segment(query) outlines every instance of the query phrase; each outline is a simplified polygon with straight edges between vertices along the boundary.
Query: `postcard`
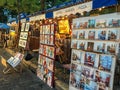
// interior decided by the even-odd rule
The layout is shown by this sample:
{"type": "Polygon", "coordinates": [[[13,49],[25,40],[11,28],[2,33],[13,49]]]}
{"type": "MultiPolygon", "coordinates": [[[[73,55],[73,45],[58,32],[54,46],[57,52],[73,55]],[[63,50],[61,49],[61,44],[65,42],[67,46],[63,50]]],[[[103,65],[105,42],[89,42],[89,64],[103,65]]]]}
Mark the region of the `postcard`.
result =
{"type": "Polygon", "coordinates": [[[117,48],[116,43],[110,42],[112,43],[108,43],[106,44],[107,48],[107,53],[110,54],[115,54],[116,52],[116,46],[117,48]]]}
{"type": "Polygon", "coordinates": [[[101,30],[99,31],[98,32],[98,39],[101,40],[106,40],[106,31],[101,30]]]}
{"type": "Polygon", "coordinates": [[[120,19],[115,18],[117,19],[111,19],[113,18],[107,20],[108,27],[119,27],[120,25],[120,19]]]}
{"type": "Polygon", "coordinates": [[[70,90],[79,90],[77,89],[83,90],[84,88],[85,82],[85,78],[80,75],[74,74],[76,73],[71,72],[70,75],[70,90]]]}
{"type": "Polygon", "coordinates": [[[88,26],[88,22],[87,21],[85,22],[86,21],[82,22],[80,20],[79,26],[80,24],[79,28],[87,28],[88,26]]]}
{"type": "Polygon", "coordinates": [[[77,39],[85,39],[85,31],[81,31],[83,30],[77,32],[78,34],[77,39]]]}
{"type": "Polygon", "coordinates": [[[43,57],[44,56],[40,55],[39,56],[38,64],[43,65],[43,57]]]}
{"type": "Polygon", "coordinates": [[[95,26],[96,20],[94,19],[89,19],[88,22],[88,28],[95,28],[95,26]]]}
{"type": "Polygon", "coordinates": [[[87,79],[84,87],[84,90],[98,90],[98,84],[95,82],[91,80],[87,79]]]}
{"type": "Polygon", "coordinates": [[[96,19],[96,28],[105,28],[106,26],[106,20],[104,19],[96,19]]]}
{"type": "Polygon", "coordinates": [[[111,75],[105,72],[102,72],[101,70],[101,72],[97,70],[95,72],[95,82],[97,82],[99,86],[99,90],[106,90],[106,88],[110,86],[111,76],[111,75]]]}
{"type": "Polygon", "coordinates": [[[25,31],[29,31],[30,25],[30,23],[26,23],[25,31]]]}
{"type": "Polygon", "coordinates": [[[106,53],[107,52],[106,47],[106,43],[102,42],[96,42],[94,46],[95,46],[94,49],[94,51],[102,53],[106,53]]]}
{"type": "Polygon", "coordinates": [[[82,69],[81,65],[76,64],[78,63],[74,64],[76,63],[71,63],[71,72],[76,71],[77,71],[81,72],[82,70],[82,69]]]}
{"type": "Polygon", "coordinates": [[[77,43],[78,41],[76,40],[72,40],[71,44],[71,48],[76,48],[77,50],[77,43]]]}
{"type": "Polygon", "coordinates": [[[94,77],[94,69],[87,67],[83,66],[85,67],[82,67],[82,75],[86,77],[88,79],[93,79],[94,77]]]}
{"type": "Polygon", "coordinates": [[[50,35],[50,37],[49,41],[48,41],[50,45],[54,45],[54,36],[52,35],[50,35]]]}
{"type": "Polygon", "coordinates": [[[109,29],[108,34],[107,40],[116,40],[118,36],[117,37],[118,33],[118,30],[110,30],[109,29]]]}
{"type": "Polygon", "coordinates": [[[85,47],[86,43],[85,41],[79,41],[77,44],[77,49],[86,50],[86,45],[85,47]]]}
{"type": "Polygon", "coordinates": [[[25,29],[25,23],[22,23],[21,30],[22,31],[26,30],[25,29]]]}
{"type": "Polygon", "coordinates": [[[48,69],[53,72],[54,61],[52,59],[46,58],[46,62],[47,66],[48,69]]]}
{"type": "Polygon", "coordinates": [[[54,28],[55,28],[53,23],[52,25],[51,23],[51,34],[54,34],[54,28]]]}
{"type": "Polygon", "coordinates": [[[48,71],[47,76],[47,84],[51,87],[53,87],[53,81],[54,83],[53,78],[53,73],[50,71],[48,71]]]}
{"type": "Polygon", "coordinates": [[[95,65],[96,61],[96,54],[95,53],[87,52],[86,51],[85,57],[84,64],[88,66],[95,67],[97,66],[95,66],[96,64],[95,65]]]}
{"type": "Polygon", "coordinates": [[[112,56],[108,55],[100,55],[99,60],[99,64],[98,69],[106,71],[109,71],[110,73],[111,69],[112,66],[113,60],[112,56]]]}
{"type": "Polygon", "coordinates": [[[89,31],[88,35],[88,39],[90,39],[94,40],[95,38],[95,31],[89,31]]]}
{"type": "Polygon", "coordinates": [[[77,37],[78,31],[73,31],[72,36],[73,39],[77,39],[77,37]]]}
{"type": "Polygon", "coordinates": [[[72,50],[72,54],[71,58],[72,56],[72,61],[74,61],[78,63],[81,63],[81,52],[77,50],[72,50]]]}
{"type": "Polygon", "coordinates": [[[40,26],[40,34],[43,34],[43,26],[40,26]]]}
{"type": "Polygon", "coordinates": [[[87,51],[93,51],[94,46],[94,42],[88,42],[87,45],[87,51]]]}
{"type": "Polygon", "coordinates": [[[49,56],[48,54],[49,57],[54,59],[55,57],[54,56],[55,48],[54,47],[50,47],[48,48],[49,56]]]}

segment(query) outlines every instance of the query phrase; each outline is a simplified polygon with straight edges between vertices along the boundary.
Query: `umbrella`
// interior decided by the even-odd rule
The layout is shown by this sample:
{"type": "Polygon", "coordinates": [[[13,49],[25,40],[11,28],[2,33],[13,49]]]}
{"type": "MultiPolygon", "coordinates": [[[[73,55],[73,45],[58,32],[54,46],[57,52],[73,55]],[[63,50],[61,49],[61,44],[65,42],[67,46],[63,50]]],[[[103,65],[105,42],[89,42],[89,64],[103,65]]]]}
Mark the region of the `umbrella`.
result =
{"type": "Polygon", "coordinates": [[[8,24],[0,23],[0,29],[9,29],[11,27],[7,25],[8,24]]]}

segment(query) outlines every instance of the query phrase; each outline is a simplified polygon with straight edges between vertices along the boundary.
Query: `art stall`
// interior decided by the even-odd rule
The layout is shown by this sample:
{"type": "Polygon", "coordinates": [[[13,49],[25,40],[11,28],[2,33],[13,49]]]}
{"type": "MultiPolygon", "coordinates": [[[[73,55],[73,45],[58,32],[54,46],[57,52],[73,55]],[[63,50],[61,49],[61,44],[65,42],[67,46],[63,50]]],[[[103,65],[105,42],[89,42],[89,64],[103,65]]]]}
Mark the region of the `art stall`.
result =
{"type": "Polygon", "coordinates": [[[71,69],[69,85],[69,90],[113,90],[115,69],[117,60],[118,60],[119,55],[118,53],[120,52],[119,48],[120,30],[120,14],[118,13],[114,13],[110,14],[107,14],[96,16],[83,17],[74,19],[73,22],[72,38],[71,45],[72,50],[71,57],[71,69]]]}
{"type": "Polygon", "coordinates": [[[54,65],[55,61],[55,58],[56,54],[55,56],[56,51],[55,44],[55,25],[52,21],[52,19],[47,19],[49,20],[44,20],[40,26],[40,38],[39,53],[39,58],[38,63],[37,76],[46,83],[52,88],[56,85],[53,84],[55,84],[54,77],[54,73],[55,69],[54,65]]]}

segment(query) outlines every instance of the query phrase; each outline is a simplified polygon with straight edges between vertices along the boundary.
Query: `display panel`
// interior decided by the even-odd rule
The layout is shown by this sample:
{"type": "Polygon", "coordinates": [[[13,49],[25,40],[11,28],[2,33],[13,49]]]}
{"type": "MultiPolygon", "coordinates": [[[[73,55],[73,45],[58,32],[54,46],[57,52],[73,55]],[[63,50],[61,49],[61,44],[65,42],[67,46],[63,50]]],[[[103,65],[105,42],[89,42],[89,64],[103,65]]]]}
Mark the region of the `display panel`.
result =
{"type": "Polygon", "coordinates": [[[117,58],[116,58],[118,54],[119,50],[119,45],[120,33],[119,28],[120,30],[120,23],[119,25],[120,18],[119,20],[120,16],[118,14],[114,13],[115,14],[109,14],[109,18],[108,19],[108,15],[102,15],[91,17],[86,17],[78,18],[73,20],[73,26],[72,35],[71,46],[72,50],[71,57],[71,70],[70,75],[69,90],[113,90],[114,74],[115,69],[115,65],[117,58]]]}
{"type": "Polygon", "coordinates": [[[54,68],[55,52],[55,46],[54,41],[55,37],[54,33],[55,35],[55,25],[53,24],[44,24],[46,25],[41,25],[40,28],[40,41],[39,54],[38,67],[37,72],[37,76],[51,87],[54,87],[54,68]]]}

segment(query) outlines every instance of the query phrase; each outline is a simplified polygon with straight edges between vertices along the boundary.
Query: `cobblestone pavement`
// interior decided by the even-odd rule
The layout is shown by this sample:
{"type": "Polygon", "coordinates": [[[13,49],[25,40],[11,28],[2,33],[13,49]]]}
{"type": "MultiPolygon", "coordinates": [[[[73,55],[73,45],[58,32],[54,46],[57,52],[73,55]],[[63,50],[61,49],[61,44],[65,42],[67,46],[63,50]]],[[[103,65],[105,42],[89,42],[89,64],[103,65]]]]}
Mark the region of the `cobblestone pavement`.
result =
{"type": "Polygon", "coordinates": [[[11,57],[11,55],[7,53],[7,52],[0,49],[0,56],[2,55],[4,58],[0,58],[0,90],[54,90],[56,89],[52,89],[49,87],[34,74],[27,68],[25,68],[24,66],[23,71],[22,73],[14,72],[13,72],[9,74],[4,74],[3,71],[4,67],[1,62],[1,59],[7,58],[5,59],[7,59],[11,57]]]}
{"type": "Polygon", "coordinates": [[[29,70],[24,68],[22,73],[13,72],[9,74],[3,74],[2,69],[3,71],[3,67],[0,63],[0,90],[52,90],[54,89],[49,88],[44,82],[37,78],[35,74],[34,74],[29,70]]]}

